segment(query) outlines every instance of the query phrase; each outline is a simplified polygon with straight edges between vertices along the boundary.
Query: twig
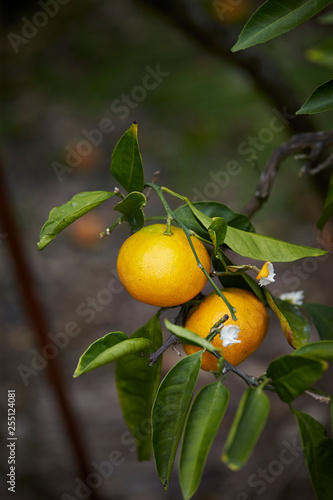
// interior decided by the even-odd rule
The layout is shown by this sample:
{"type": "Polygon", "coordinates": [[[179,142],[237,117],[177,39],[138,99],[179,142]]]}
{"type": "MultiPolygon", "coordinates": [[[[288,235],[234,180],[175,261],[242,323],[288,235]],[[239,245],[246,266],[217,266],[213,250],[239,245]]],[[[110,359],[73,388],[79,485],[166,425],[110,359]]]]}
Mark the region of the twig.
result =
{"type": "MultiPolygon", "coordinates": [[[[156,352],[149,354],[150,366],[154,365],[159,357],[164,354],[165,351],[170,347],[177,344],[182,343],[175,334],[171,334],[170,336],[164,343],[156,352]]],[[[180,309],[177,316],[173,321],[173,324],[183,326],[186,320],[189,309],[194,306],[191,304],[183,304],[180,309]]],[[[200,292],[193,300],[203,297],[200,292]]]]}
{"type": "Polygon", "coordinates": [[[321,403],[324,403],[329,404],[331,399],[330,398],[330,397],[314,393],[314,392],[308,390],[304,392],[321,403]]]}
{"type": "Polygon", "coordinates": [[[333,164],[333,152],[326,160],[318,165],[317,166],[317,167],[311,169],[309,173],[311,175],[315,175],[319,173],[321,171],[325,169],[333,164]]]}
{"type": "MultiPolygon", "coordinates": [[[[152,184],[155,184],[157,180],[160,173],[160,171],[155,171],[154,176],[153,174],[152,184]]],[[[151,193],[152,189],[151,187],[148,187],[146,195],[146,199],[148,200],[151,193]]]]}
{"type": "MultiPolygon", "coordinates": [[[[307,160],[301,171],[313,175],[320,166],[313,167],[313,165],[318,158],[322,151],[333,144],[333,129],[332,131],[300,134],[294,136],[287,142],[276,148],[268,161],[262,174],[254,195],[243,211],[246,214],[250,217],[254,215],[268,199],[276,175],[280,165],[287,157],[292,156],[301,152],[308,151],[307,160]]],[[[321,166],[320,170],[323,169],[322,165],[329,166],[332,161],[332,154],[321,166]]]]}
{"type": "Polygon", "coordinates": [[[258,382],[255,377],[247,375],[246,373],[239,369],[234,366],[225,360],[224,359],[224,364],[222,372],[224,374],[228,373],[230,371],[236,374],[241,378],[250,386],[257,386],[258,382]]]}
{"type": "Polygon", "coordinates": [[[180,343],[181,343],[177,337],[173,334],[170,335],[170,336],[164,343],[156,352],[149,354],[150,364],[150,366],[153,366],[161,355],[163,355],[166,350],[173,345],[180,343]]]}

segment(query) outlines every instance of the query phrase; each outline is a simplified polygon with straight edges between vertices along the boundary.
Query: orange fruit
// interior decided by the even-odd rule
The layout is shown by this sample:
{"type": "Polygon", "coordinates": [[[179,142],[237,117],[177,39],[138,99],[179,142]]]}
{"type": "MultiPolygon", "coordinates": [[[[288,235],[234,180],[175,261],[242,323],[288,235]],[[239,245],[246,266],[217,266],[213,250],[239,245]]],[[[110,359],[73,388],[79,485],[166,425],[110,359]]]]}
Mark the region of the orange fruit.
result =
{"type": "MultiPolygon", "coordinates": [[[[190,245],[185,234],[182,229],[171,226],[172,235],[165,235],[166,224],[154,224],[143,228],[132,235],[124,242],[120,249],[117,261],[117,269],[120,281],[131,296],[144,303],[161,307],[168,307],[180,305],[194,298],[203,288],[207,282],[207,278],[198,266],[190,245]]],[[[200,261],[208,273],[210,272],[210,257],[204,245],[195,236],[190,237],[200,261]]]]}
{"type": "MultiPolygon", "coordinates": [[[[221,335],[226,334],[225,327],[233,325],[240,327],[238,335],[231,344],[225,346],[219,333],[213,339],[212,344],[221,349],[221,353],[226,360],[233,365],[237,365],[253,353],[259,346],[262,342],[267,332],[269,323],[267,311],[262,302],[252,293],[246,290],[234,288],[220,290],[232,306],[236,309],[235,313],[237,321],[232,320],[230,312],[223,299],[214,292],[207,296],[199,306],[191,311],[184,327],[204,338],[208,335],[211,329],[217,321],[221,319],[225,314],[229,314],[229,319],[225,323],[221,331],[221,335]]],[[[217,357],[206,351],[203,355],[201,368],[206,371],[217,371],[217,357]]],[[[200,350],[200,347],[184,344],[183,346],[186,353],[188,355],[200,350]]]]}

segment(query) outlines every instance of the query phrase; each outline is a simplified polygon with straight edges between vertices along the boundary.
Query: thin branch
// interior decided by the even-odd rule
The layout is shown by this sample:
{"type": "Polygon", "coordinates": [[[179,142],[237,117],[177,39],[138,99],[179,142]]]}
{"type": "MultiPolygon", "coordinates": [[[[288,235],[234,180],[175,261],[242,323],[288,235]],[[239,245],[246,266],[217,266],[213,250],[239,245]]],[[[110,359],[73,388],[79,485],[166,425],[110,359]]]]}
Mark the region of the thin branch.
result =
{"type": "Polygon", "coordinates": [[[236,367],[225,360],[224,360],[223,364],[224,364],[222,372],[224,374],[228,373],[230,371],[236,374],[241,378],[250,386],[255,386],[255,388],[258,384],[255,377],[253,376],[248,375],[244,372],[236,367]]]}
{"type": "Polygon", "coordinates": [[[153,366],[161,355],[163,355],[166,350],[173,345],[181,343],[177,337],[173,334],[170,335],[170,336],[164,343],[156,352],[149,354],[150,364],[150,366],[153,366]]]}
{"type": "Polygon", "coordinates": [[[321,171],[327,168],[332,165],[333,165],[333,152],[326,160],[318,165],[314,168],[309,171],[310,175],[315,175],[319,173],[321,171]]]}
{"type": "MultiPolygon", "coordinates": [[[[155,171],[154,176],[153,174],[152,184],[155,184],[157,180],[160,173],[160,171],[155,171]]],[[[151,193],[152,189],[151,187],[148,187],[146,195],[147,202],[149,198],[151,193]]]]}
{"type": "MultiPolygon", "coordinates": [[[[268,161],[262,174],[254,195],[243,211],[246,214],[250,217],[254,215],[268,199],[273,185],[274,180],[280,165],[287,157],[296,155],[302,152],[307,152],[306,161],[301,170],[302,173],[306,172],[311,175],[315,173],[319,166],[314,166],[320,155],[325,149],[333,144],[333,130],[325,132],[307,133],[295,135],[287,142],[276,148],[268,161]]],[[[323,169],[322,165],[329,166],[332,162],[332,155],[322,164],[320,170],[323,169]]]]}
{"type": "Polygon", "coordinates": [[[324,403],[329,404],[331,399],[330,398],[330,397],[314,393],[314,392],[308,390],[304,392],[316,400],[320,402],[320,403],[324,403]]]}
{"type": "MultiPolygon", "coordinates": [[[[150,366],[153,366],[161,355],[163,355],[166,350],[170,347],[182,343],[175,334],[171,334],[161,347],[157,351],[153,353],[149,354],[150,366]]],[[[177,316],[172,322],[176,325],[184,326],[189,310],[193,307],[193,304],[183,304],[180,309],[177,316]]],[[[201,299],[203,296],[200,292],[193,300],[201,299]]]]}

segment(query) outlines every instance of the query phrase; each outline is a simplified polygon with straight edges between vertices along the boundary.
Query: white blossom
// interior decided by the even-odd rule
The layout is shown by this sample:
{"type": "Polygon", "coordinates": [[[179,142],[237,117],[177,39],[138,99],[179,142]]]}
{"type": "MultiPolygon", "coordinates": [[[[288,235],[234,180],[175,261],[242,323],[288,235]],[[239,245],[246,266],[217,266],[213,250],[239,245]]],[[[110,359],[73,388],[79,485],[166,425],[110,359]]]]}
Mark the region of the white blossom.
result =
{"type": "Polygon", "coordinates": [[[238,340],[238,335],[240,331],[239,327],[235,325],[228,325],[223,327],[220,336],[223,346],[226,347],[233,344],[237,343],[241,343],[241,340],[238,340]]]}
{"type": "Polygon", "coordinates": [[[302,290],[298,290],[300,291],[295,291],[283,293],[279,296],[279,298],[290,303],[294,305],[302,305],[304,300],[304,291],[302,290]]]}
{"type": "Polygon", "coordinates": [[[274,270],[273,264],[267,260],[260,271],[255,279],[259,280],[259,285],[261,286],[265,286],[275,281],[274,277],[276,274],[274,270]]]}

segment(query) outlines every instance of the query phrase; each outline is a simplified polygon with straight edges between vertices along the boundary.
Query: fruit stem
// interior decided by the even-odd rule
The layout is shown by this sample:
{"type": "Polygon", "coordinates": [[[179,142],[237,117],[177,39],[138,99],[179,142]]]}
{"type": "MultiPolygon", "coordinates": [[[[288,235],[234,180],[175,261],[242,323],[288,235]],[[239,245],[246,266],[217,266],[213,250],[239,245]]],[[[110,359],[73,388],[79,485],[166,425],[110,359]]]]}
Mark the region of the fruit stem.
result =
{"type": "Polygon", "coordinates": [[[172,220],[171,216],[169,216],[167,217],[166,226],[166,231],[164,233],[165,235],[170,236],[173,234],[171,230],[171,224],[172,220]]]}
{"type": "Polygon", "coordinates": [[[164,195],[163,197],[162,189],[161,187],[153,183],[146,183],[145,186],[149,187],[154,190],[160,199],[167,214],[168,218],[170,217],[172,221],[174,219],[174,215],[169,205],[165,199],[164,195]]]}
{"type": "Polygon", "coordinates": [[[227,306],[231,314],[233,320],[235,321],[238,319],[235,315],[235,309],[229,302],[218,287],[204,267],[201,263],[197,255],[195,250],[191,239],[189,230],[176,215],[175,220],[177,223],[185,233],[197,262],[198,266],[202,271],[205,275],[207,279],[213,287],[216,293],[220,296],[227,306]]]}
{"type": "Polygon", "coordinates": [[[187,203],[190,201],[187,198],[172,191],[167,188],[158,186],[152,183],[146,183],[145,185],[152,188],[156,192],[160,199],[167,213],[168,219],[174,220],[184,232],[188,240],[196,260],[198,266],[205,275],[207,279],[213,287],[218,296],[224,301],[228,308],[230,312],[232,319],[236,322],[237,318],[235,314],[235,309],[229,302],[215,283],[200,261],[194,247],[191,239],[191,235],[189,230],[183,223],[175,214],[171,209],[164,196],[163,191],[167,192],[171,195],[181,199],[187,203]]]}
{"type": "Polygon", "coordinates": [[[221,325],[226,322],[229,318],[229,317],[226,313],[222,318],[217,321],[210,330],[210,331],[206,338],[207,341],[211,342],[217,334],[221,332],[221,325]]]}

